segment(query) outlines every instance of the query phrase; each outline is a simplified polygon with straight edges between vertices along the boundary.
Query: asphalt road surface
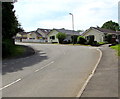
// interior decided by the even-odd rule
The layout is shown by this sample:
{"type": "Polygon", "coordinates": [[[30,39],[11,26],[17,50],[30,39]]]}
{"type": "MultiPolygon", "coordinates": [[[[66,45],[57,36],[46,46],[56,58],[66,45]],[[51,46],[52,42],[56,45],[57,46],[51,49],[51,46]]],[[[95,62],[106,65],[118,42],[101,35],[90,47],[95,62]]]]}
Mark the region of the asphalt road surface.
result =
{"type": "Polygon", "coordinates": [[[43,44],[29,44],[24,44],[24,45],[28,45],[32,47],[36,50],[36,54],[32,56],[27,57],[18,59],[4,60],[3,63],[3,78],[2,84],[4,85],[0,89],[2,92],[3,97],[76,97],[84,84],[86,80],[91,73],[93,69],[98,61],[100,54],[98,50],[95,50],[98,48],[94,48],[87,46],[76,46],[68,45],[70,46],[64,45],[43,44]]]}

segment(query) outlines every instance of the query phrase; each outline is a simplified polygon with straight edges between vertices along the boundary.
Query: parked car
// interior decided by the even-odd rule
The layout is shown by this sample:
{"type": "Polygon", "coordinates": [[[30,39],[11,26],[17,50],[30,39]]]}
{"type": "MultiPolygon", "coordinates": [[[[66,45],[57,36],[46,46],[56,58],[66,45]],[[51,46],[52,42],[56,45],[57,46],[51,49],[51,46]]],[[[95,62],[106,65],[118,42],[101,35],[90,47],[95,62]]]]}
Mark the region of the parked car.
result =
{"type": "Polygon", "coordinates": [[[63,42],[63,44],[69,44],[70,42],[70,40],[66,39],[64,39],[63,42]]]}

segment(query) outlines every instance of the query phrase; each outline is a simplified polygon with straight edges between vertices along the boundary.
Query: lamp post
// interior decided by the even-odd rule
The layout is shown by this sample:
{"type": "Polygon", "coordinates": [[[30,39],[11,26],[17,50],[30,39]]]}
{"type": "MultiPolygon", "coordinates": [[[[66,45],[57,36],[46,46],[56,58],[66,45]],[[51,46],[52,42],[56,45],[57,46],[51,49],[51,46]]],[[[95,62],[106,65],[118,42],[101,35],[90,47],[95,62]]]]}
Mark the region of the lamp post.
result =
{"type": "Polygon", "coordinates": [[[74,44],[74,15],[72,13],[68,13],[72,16],[72,22],[73,34],[73,46],[74,44]]]}

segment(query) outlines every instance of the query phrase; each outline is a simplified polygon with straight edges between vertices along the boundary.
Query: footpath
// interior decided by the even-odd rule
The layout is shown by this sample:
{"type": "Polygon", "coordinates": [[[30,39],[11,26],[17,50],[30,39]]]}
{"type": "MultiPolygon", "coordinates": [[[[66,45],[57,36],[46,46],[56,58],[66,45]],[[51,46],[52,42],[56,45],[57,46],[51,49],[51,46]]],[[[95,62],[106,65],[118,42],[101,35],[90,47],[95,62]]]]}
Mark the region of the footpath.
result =
{"type": "MultiPolygon", "coordinates": [[[[101,50],[103,54],[100,62],[96,70],[94,75],[93,76],[90,80],[88,84],[82,94],[81,97],[114,97],[118,97],[118,96],[120,93],[118,95],[118,56],[116,55],[116,51],[108,47],[108,45],[104,45],[100,47],[100,51],[101,50]]],[[[109,98],[111,99],[113,98],[109,98]]]]}

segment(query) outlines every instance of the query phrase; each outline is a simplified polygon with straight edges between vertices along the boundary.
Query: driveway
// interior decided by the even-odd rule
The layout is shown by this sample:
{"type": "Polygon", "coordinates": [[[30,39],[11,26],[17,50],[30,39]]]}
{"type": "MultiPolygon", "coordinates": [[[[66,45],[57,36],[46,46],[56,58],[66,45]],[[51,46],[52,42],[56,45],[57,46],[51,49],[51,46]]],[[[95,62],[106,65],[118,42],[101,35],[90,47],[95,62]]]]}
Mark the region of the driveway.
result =
{"type": "Polygon", "coordinates": [[[100,55],[99,51],[94,48],[86,46],[69,46],[63,45],[43,44],[32,44],[26,43],[28,44],[23,44],[26,45],[30,46],[36,50],[36,54],[32,56],[27,57],[18,59],[4,60],[3,63],[3,85],[1,89],[0,90],[2,90],[3,97],[76,97],[84,84],[86,80],[91,73],[93,69],[98,61],[100,55]]]}

